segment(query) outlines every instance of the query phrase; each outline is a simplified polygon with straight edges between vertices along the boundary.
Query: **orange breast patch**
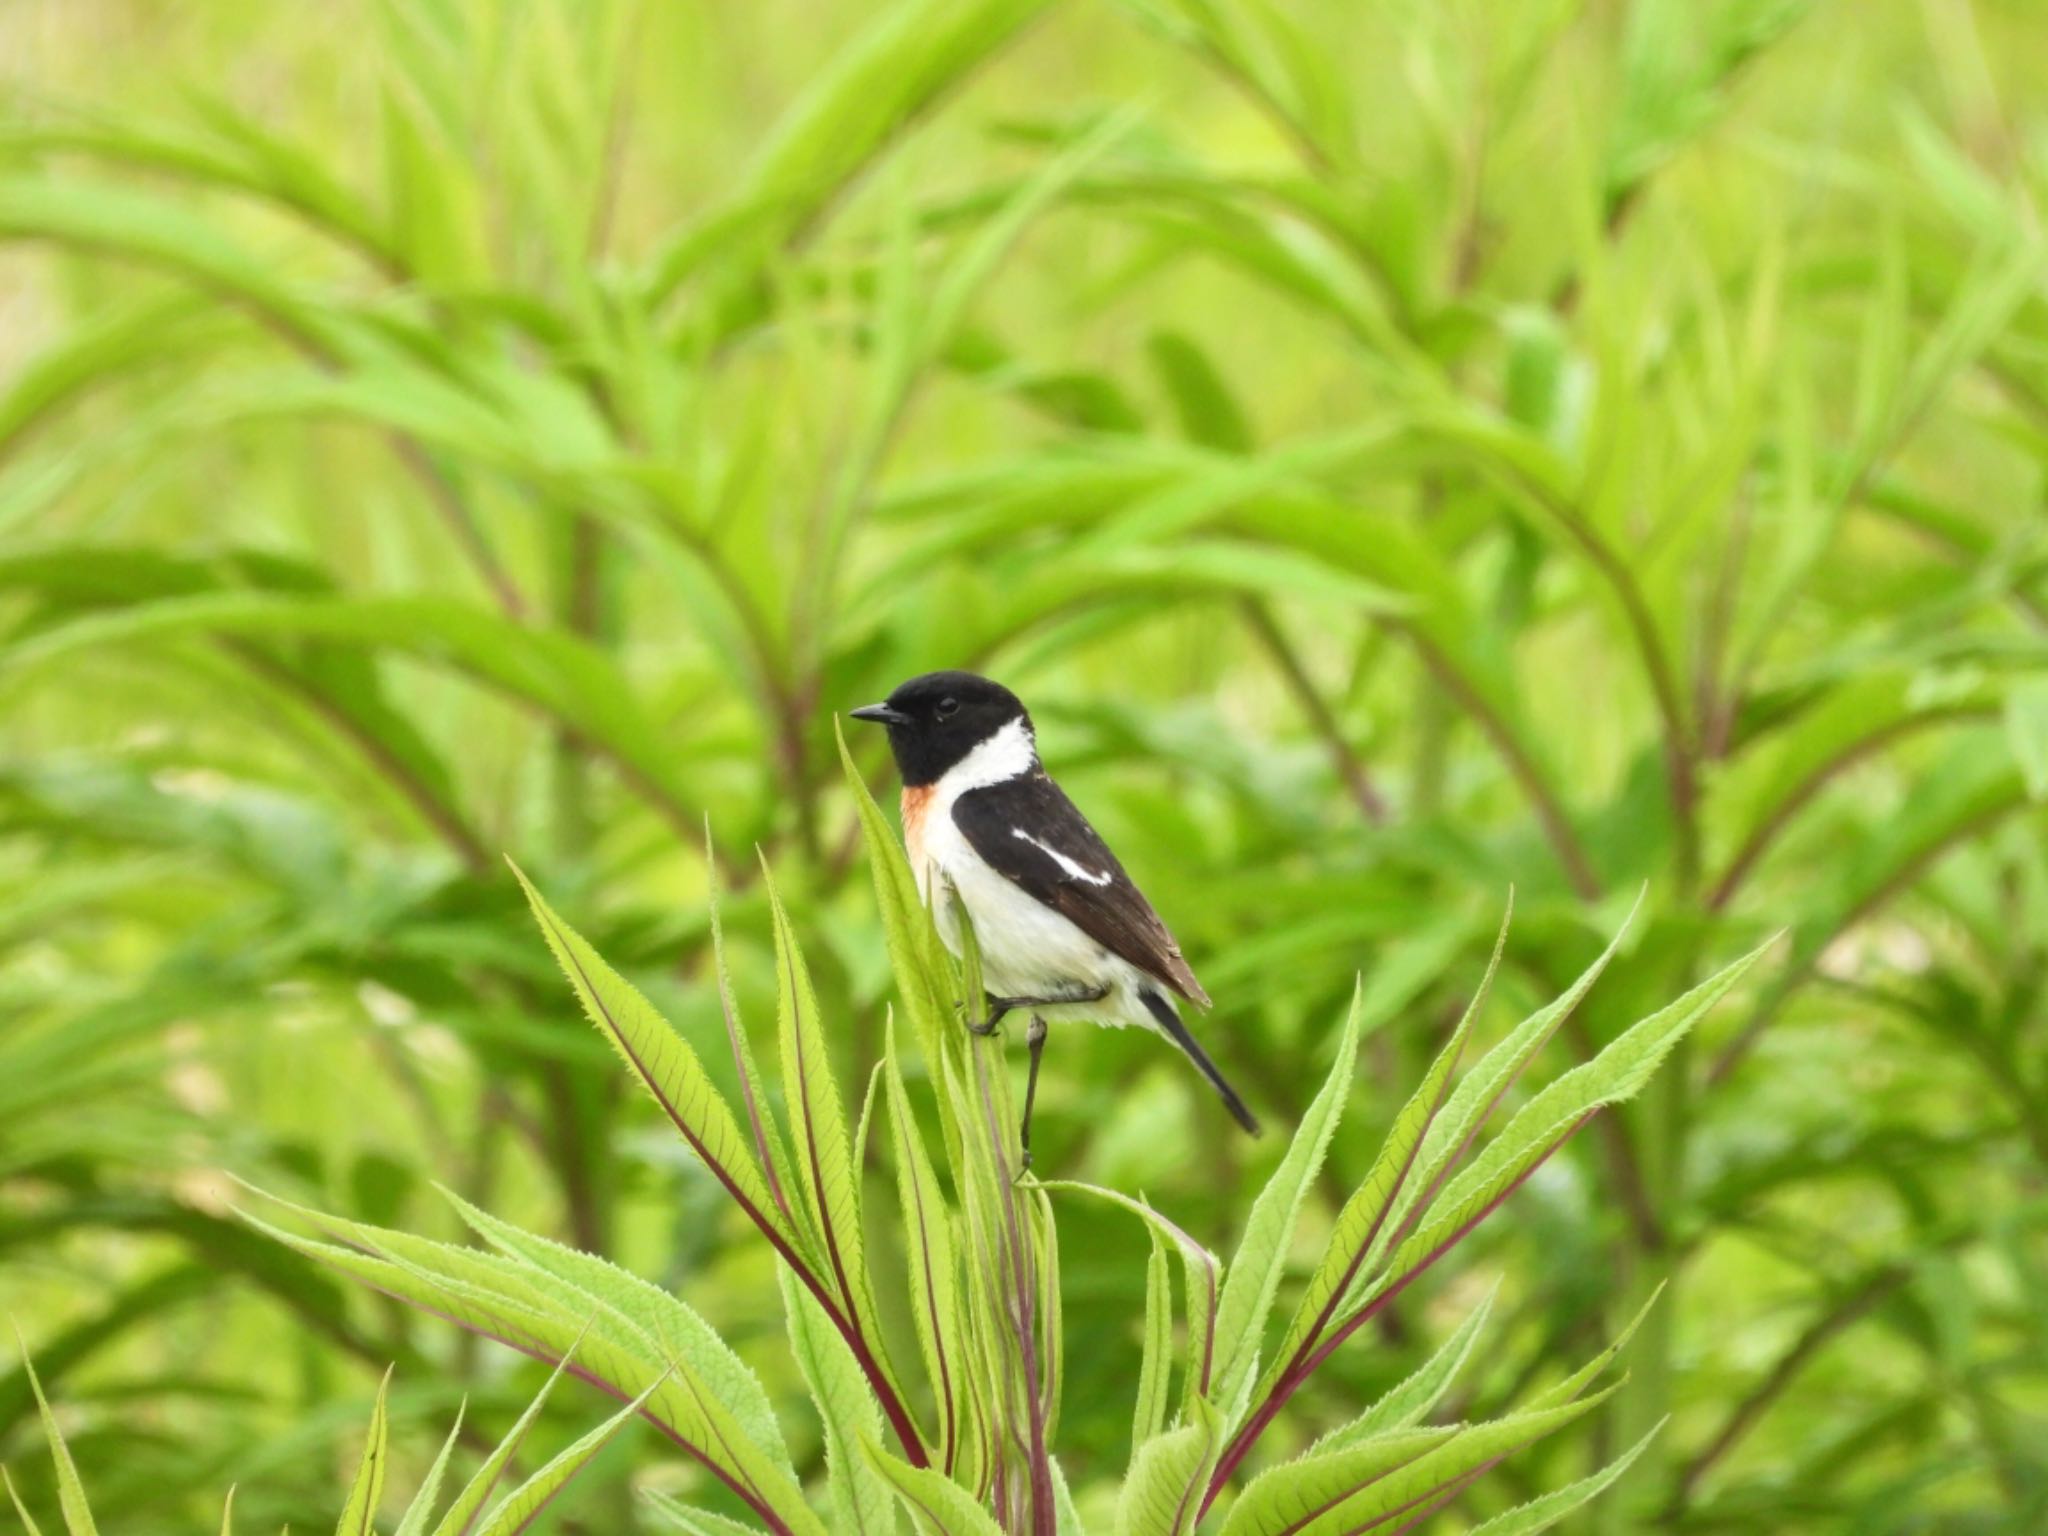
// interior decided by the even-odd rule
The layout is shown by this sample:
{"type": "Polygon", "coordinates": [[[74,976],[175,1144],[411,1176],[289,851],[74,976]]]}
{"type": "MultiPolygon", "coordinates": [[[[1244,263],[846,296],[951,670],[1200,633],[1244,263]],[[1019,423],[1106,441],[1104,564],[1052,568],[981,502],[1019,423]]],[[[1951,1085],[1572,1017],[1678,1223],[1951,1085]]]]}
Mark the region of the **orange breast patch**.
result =
{"type": "Polygon", "coordinates": [[[925,829],[927,819],[935,793],[935,786],[904,787],[901,797],[901,819],[907,854],[912,872],[921,888],[926,877],[925,829]]]}

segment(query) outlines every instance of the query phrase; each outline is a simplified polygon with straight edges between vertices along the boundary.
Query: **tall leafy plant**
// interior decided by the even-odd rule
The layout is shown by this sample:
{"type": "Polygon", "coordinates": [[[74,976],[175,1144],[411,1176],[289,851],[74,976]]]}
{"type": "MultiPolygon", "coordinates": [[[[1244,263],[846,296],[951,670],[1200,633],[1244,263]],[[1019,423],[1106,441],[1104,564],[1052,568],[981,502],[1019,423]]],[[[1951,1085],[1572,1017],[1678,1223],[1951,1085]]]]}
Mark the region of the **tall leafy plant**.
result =
{"type": "MultiPolygon", "coordinates": [[[[1635,1094],[1689,1029],[1758,959],[1754,951],[1620,1034],[1602,1053],[1530,1096],[1485,1136],[1527,1065],[1598,980],[1620,937],[1558,998],[1529,1016],[1458,1074],[1502,949],[1350,1198],[1271,1348],[1267,1325],[1283,1286],[1299,1213],[1349,1096],[1360,1037],[1356,1005],[1339,1028],[1331,1067],[1225,1261],[1142,1198],[1082,1183],[1034,1180],[1021,1168],[1003,1048],[959,1026],[981,989],[975,954],[956,965],[922,909],[900,847],[848,759],[903,1013],[931,1087],[938,1136],[929,1135],[893,1034],[853,1117],[827,1065],[827,1016],[787,916],[772,896],[778,973],[781,1118],[726,988],[722,1030],[740,1092],[735,1108],[692,1046],[529,885],[526,892],[547,942],[596,1026],[775,1257],[791,1349],[824,1428],[827,1519],[806,1495],[769,1396],[749,1368],[689,1304],[605,1262],[531,1234],[451,1196],[482,1250],[297,1208],[316,1236],[273,1229],[283,1241],[370,1286],[573,1373],[627,1404],[706,1471],[750,1520],[779,1536],[897,1531],[903,1518],[949,1536],[1055,1536],[1080,1530],[1057,1453],[1062,1349],[1055,1202],[1069,1196],[1109,1200],[1142,1220],[1151,1238],[1132,1454],[1115,1510],[1119,1536],[1185,1536],[1216,1508],[1229,1536],[1405,1529],[1426,1518],[1504,1457],[1584,1416],[1615,1389],[1597,1385],[1622,1341],[1504,1415],[1478,1423],[1425,1424],[1484,1321],[1477,1315],[1415,1377],[1306,1450],[1250,1475],[1252,1456],[1320,1366],[1434,1268],[1596,1113],[1635,1094]],[[886,1283],[909,1302],[918,1369],[895,1358],[879,1306],[860,1171],[874,1135],[885,1141],[904,1239],[904,1272],[886,1283]]],[[[1621,1464],[1504,1518],[1499,1530],[1536,1530],[1604,1487],[1621,1464]]],[[[712,1514],[676,1513],[686,1528],[718,1529],[712,1514]]]]}

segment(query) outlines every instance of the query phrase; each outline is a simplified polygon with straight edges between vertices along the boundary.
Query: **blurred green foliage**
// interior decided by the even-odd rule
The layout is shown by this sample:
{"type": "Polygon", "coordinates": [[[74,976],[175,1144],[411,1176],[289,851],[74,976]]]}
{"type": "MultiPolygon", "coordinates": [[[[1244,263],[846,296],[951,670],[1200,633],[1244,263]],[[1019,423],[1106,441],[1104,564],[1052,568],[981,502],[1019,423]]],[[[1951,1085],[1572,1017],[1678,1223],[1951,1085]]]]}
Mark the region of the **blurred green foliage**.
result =
{"type": "MultiPolygon", "coordinates": [[[[929,665],[983,666],[1033,702],[1046,756],[1155,898],[1218,1003],[1206,1037],[1273,1126],[1305,1108],[1361,970],[1367,1068],[1316,1196],[1327,1221],[1459,1012],[1508,885],[1519,893],[1497,1010],[1525,1011],[1583,968],[1647,881],[1646,916],[1564,1043],[1579,1054],[1777,926],[1792,935],[1745,1006],[1716,1014],[1627,1115],[1606,1115],[1475,1240],[1475,1259],[1330,1364],[1331,1425],[1411,1371],[1497,1273],[1496,1341],[1453,1410],[1486,1415],[1612,1336],[1668,1278],[1598,1428],[1504,1463],[1468,1514],[1568,1481],[1670,1422],[1592,1519],[1608,1529],[2029,1532],[2048,1522],[2048,1108],[2043,999],[2048,317],[2042,224],[2048,19],[2026,0],[1101,1],[687,6],[616,0],[352,0],[326,7],[30,0],[0,17],[0,1304],[20,1322],[110,1529],[191,1530],[231,1482],[248,1528],[325,1525],[388,1363],[393,1454],[422,1472],[463,1394],[484,1447],[533,1399],[539,1374],[335,1284],[235,1219],[233,1173],[373,1222],[458,1236],[429,1181],[677,1287],[793,1402],[770,1267],[624,1088],[532,941],[505,851],[686,1030],[721,1028],[705,912],[708,820],[742,996],[763,1017],[774,951],[752,849],[768,852],[839,1017],[844,1090],[879,1057],[888,970],[831,744],[832,714],[929,665]]],[[[1091,1031],[1054,1039],[1038,1122],[1042,1171],[1138,1190],[1206,1241],[1233,1230],[1285,1142],[1236,1140],[1193,1078],[1147,1040],[1091,1031]]],[[[1064,1213],[1068,1471],[1083,1497],[1119,1473],[1141,1340],[1143,1241],[1110,1211],[1064,1213]]],[[[562,1503],[565,1525],[625,1531],[693,1475],[629,1429],[562,1503]]],[[[55,1508],[26,1375],[0,1374],[0,1446],[33,1510],[55,1508]]],[[[569,1444],[598,1412],[562,1390],[538,1434],[569,1444]]]]}

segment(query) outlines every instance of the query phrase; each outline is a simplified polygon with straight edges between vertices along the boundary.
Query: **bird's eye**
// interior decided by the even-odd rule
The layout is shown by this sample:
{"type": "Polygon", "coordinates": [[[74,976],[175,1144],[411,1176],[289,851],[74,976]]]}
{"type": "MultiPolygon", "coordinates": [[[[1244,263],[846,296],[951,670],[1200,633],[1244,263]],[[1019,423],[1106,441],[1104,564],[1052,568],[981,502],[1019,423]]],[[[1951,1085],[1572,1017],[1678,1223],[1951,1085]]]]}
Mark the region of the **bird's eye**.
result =
{"type": "Polygon", "coordinates": [[[946,719],[958,712],[959,702],[955,697],[948,696],[940,700],[936,707],[936,713],[939,719],[946,719]]]}

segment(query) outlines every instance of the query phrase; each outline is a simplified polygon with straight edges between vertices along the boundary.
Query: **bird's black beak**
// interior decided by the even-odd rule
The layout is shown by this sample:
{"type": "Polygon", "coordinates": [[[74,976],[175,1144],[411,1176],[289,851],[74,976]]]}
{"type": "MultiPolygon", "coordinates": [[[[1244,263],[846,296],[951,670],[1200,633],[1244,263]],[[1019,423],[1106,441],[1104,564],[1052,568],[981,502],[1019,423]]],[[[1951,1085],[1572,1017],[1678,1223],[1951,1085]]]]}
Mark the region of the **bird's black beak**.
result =
{"type": "Polygon", "coordinates": [[[851,718],[893,726],[912,724],[912,717],[882,702],[852,709],[849,713],[851,718]]]}

